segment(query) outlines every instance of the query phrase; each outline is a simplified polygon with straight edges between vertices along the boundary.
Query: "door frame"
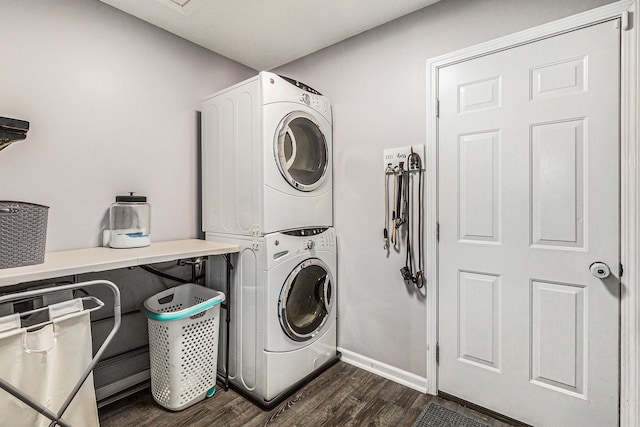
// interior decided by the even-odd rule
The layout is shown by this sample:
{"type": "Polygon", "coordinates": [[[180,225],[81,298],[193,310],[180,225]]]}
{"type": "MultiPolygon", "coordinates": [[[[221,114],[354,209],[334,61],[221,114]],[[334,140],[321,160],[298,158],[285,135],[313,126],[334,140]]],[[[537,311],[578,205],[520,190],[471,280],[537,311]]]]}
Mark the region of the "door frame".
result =
{"type": "Polygon", "coordinates": [[[621,210],[620,227],[621,263],[625,268],[621,279],[620,334],[620,427],[630,427],[640,425],[640,289],[640,170],[640,71],[637,65],[639,60],[640,34],[638,30],[638,5],[636,0],[622,0],[617,2],[510,35],[427,60],[427,93],[426,190],[425,209],[427,226],[425,239],[427,292],[427,371],[427,393],[436,395],[438,390],[437,342],[438,328],[438,244],[437,240],[438,162],[437,98],[438,74],[440,68],[557,35],[612,19],[621,18],[620,119],[620,184],[621,210]]]}

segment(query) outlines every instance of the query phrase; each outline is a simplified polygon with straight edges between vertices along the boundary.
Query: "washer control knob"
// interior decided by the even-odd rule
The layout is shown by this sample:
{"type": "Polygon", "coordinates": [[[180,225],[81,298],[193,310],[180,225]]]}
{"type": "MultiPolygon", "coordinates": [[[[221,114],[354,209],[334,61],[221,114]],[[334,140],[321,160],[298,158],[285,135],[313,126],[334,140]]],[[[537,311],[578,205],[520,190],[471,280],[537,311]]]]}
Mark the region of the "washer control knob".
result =
{"type": "Polygon", "coordinates": [[[305,93],[304,92],[301,96],[301,101],[308,105],[310,104],[310,98],[309,94],[305,93]]]}
{"type": "Polygon", "coordinates": [[[316,243],[312,240],[308,240],[306,243],[306,249],[310,250],[314,248],[315,244],[316,243]]]}
{"type": "Polygon", "coordinates": [[[595,263],[591,264],[590,269],[591,273],[597,278],[602,279],[609,277],[610,273],[610,269],[605,263],[601,262],[593,262],[595,263]]]}

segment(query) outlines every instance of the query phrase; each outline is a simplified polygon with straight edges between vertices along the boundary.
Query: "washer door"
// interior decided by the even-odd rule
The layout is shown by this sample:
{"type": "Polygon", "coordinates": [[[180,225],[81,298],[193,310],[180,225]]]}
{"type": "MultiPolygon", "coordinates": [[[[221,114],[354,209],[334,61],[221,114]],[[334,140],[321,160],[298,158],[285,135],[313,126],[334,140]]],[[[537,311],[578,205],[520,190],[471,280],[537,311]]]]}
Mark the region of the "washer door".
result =
{"type": "Polygon", "coordinates": [[[328,153],[326,139],[314,117],[306,112],[296,111],[287,115],[280,123],[276,132],[275,151],[276,162],[282,175],[291,186],[301,191],[312,191],[320,186],[324,180],[327,169],[328,153]]]}
{"type": "Polygon", "coordinates": [[[332,279],[327,265],[319,259],[313,258],[301,263],[289,274],[281,292],[278,304],[278,311],[281,326],[288,337],[298,342],[307,341],[320,331],[332,311],[333,300],[332,295],[332,279]]]}

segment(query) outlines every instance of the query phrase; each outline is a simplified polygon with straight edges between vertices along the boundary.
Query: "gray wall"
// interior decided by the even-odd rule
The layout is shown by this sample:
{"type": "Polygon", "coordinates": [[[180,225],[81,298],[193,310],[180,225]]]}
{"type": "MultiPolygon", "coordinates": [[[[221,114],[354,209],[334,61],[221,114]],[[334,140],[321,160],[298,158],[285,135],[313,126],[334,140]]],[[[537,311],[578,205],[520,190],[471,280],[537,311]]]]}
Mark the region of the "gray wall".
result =
{"type": "Polygon", "coordinates": [[[275,71],[309,84],[330,98],[333,104],[334,124],[334,153],[335,225],[337,230],[339,254],[338,283],[339,324],[338,335],[339,347],[422,377],[426,376],[426,301],[402,283],[399,270],[404,264],[404,255],[392,254],[387,258],[382,248],[383,200],[382,151],[386,148],[426,143],[426,61],[431,58],[612,2],[608,0],[444,0],[422,10],[281,67],[275,71]]]}
{"type": "Polygon", "coordinates": [[[16,143],[0,152],[0,200],[22,200],[50,206],[47,251],[98,246],[108,207],[116,195],[132,191],[147,195],[152,206],[152,236],[155,241],[197,237],[198,227],[197,165],[198,135],[197,111],[202,97],[254,75],[255,71],[183,40],[95,0],[0,0],[0,39],[2,43],[2,64],[0,68],[0,116],[30,120],[31,127],[26,141],[16,143]]]}
{"type": "MultiPolygon", "coordinates": [[[[148,196],[152,206],[152,234],[155,241],[194,237],[197,233],[197,112],[201,97],[254,75],[254,71],[194,45],[93,0],[0,0],[0,38],[3,42],[0,75],[0,116],[22,118],[32,122],[28,138],[0,152],[0,200],[22,200],[50,205],[48,251],[97,246],[107,210],[115,195],[132,190],[148,196]]],[[[382,149],[426,142],[426,59],[606,4],[611,0],[444,0],[425,9],[301,59],[275,70],[310,84],[332,99],[334,116],[334,149],[335,219],[339,244],[339,345],[344,349],[420,376],[426,376],[426,305],[423,298],[400,280],[399,269],[405,263],[402,255],[392,254],[388,259],[382,249],[383,196],[382,149]]]]}

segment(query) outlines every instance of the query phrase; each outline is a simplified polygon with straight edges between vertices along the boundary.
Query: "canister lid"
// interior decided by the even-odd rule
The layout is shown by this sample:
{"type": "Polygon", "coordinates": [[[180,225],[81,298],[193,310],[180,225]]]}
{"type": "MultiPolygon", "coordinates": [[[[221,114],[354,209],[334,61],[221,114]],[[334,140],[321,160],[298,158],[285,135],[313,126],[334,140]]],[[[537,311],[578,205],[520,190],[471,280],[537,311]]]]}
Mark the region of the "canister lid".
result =
{"type": "Polygon", "coordinates": [[[135,194],[131,191],[129,195],[124,195],[116,196],[116,202],[133,203],[144,203],[148,200],[146,196],[136,196],[132,195],[135,194]]]}

